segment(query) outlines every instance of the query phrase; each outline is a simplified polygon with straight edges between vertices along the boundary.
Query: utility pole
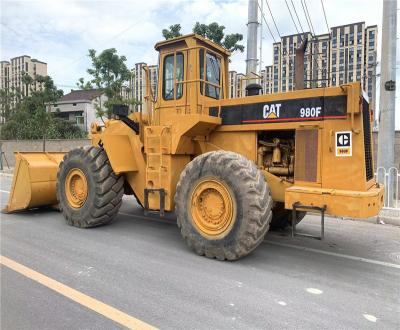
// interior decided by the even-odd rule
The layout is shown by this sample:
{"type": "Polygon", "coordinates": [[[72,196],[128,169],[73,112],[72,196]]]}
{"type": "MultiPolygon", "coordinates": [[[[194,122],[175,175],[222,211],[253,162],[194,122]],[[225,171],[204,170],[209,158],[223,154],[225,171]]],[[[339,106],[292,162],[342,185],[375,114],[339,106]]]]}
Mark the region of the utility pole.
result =
{"type": "Polygon", "coordinates": [[[395,166],[394,161],[395,116],[395,92],[396,88],[395,84],[396,76],[396,42],[397,20],[397,0],[383,0],[382,35],[381,68],[380,91],[380,102],[378,142],[378,168],[381,167],[388,173],[390,167],[395,166]]]}
{"type": "MultiPolygon", "coordinates": [[[[247,35],[247,47],[246,70],[246,78],[256,77],[255,75],[257,71],[257,32],[259,23],[258,22],[258,5],[257,0],[249,0],[248,5],[248,12],[247,35]]],[[[252,80],[247,80],[248,84],[256,83],[256,79],[252,80]]]]}

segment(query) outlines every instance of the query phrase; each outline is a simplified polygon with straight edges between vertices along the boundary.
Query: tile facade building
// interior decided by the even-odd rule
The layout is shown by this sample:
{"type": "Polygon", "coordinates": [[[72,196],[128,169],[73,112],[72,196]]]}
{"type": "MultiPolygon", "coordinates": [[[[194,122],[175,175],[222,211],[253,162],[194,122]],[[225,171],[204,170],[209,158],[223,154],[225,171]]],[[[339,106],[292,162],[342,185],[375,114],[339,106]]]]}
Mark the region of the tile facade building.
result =
{"type": "MultiPolygon", "coordinates": [[[[133,76],[130,82],[129,87],[131,94],[130,96],[141,103],[136,106],[136,111],[140,111],[144,110],[145,105],[146,85],[146,80],[144,68],[147,64],[143,62],[134,64],[136,65],[132,70],[133,76]]],[[[155,65],[148,66],[150,74],[150,84],[152,92],[155,98],[157,95],[158,71],[158,67],[159,66],[155,65]]]]}
{"type": "MultiPolygon", "coordinates": [[[[4,91],[11,97],[12,93],[19,92],[19,97],[23,98],[31,94],[31,90],[29,86],[23,83],[23,75],[27,73],[30,77],[35,78],[36,75],[45,76],[47,75],[47,64],[41,61],[34,59],[27,55],[23,55],[11,59],[8,61],[0,61],[0,90],[4,91]]],[[[0,113],[0,124],[5,122],[5,118],[3,106],[1,104],[0,113]]],[[[35,83],[31,87],[34,91],[40,88],[40,83],[35,83]]],[[[15,104],[16,100],[13,96],[11,100],[11,104],[15,104]]]]}
{"type": "MultiPolygon", "coordinates": [[[[282,36],[281,41],[273,44],[273,64],[265,67],[261,72],[261,83],[264,94],[292,91],[295,87],[294,83],[295,61],[295,51],[304,39],[308,39],[304,60],[304,76],[305,88],[314,88],[332,86],[338,86],[349,82],[360,81],[370,100],[370,104],[375,104],[376,75],[378,36],[377,26],[366,26],[364,21],[330,28],[330,34],[313,35],[308,32],[294,35],[282,36]]],[[[230,71],[230,97],[236,97],[240,96],[231,86],[238,86],[237,78],[240,74],[230,71]]]]}
{"type": "MultiPolygon", "coordinates": [[[[9,61],[1,61],[0,82],[0,89],[8,91],[20,91],[22,96],[29,96],[31,92],[29,88],[23,84],[22,79],[23,73],[28,73],[33,79],[36,75],[47,76],[47,63],[34,59],[27,55],[23,55],[18,57],[13,58],[9,61]]],[[[40,88],[39,84],[33,85],[33,90],[40,88]]]]}

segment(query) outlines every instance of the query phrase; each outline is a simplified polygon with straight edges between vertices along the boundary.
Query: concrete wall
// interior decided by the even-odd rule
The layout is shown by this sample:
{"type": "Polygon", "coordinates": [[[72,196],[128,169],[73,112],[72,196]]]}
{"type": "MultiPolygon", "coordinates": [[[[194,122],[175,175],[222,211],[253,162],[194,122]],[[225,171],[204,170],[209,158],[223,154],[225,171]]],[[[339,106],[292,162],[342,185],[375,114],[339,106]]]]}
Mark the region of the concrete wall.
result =
{"type": "MultiPolygon", "coordinates": [[[[5,154],[5,156],[11,168],[15,166],[15,160],[14,153],[16,151],[43,151],[43,140],[0,140],[2,150],[5,154]]],[[[46,140],[45,146],[47,151],[61,151],[65,152],[75,148],[91,144],[89,139],[72,139],[70,140],[46,140]]],[[[3,164],[6,169],[6,163],[3,156],[3,164]]]]}

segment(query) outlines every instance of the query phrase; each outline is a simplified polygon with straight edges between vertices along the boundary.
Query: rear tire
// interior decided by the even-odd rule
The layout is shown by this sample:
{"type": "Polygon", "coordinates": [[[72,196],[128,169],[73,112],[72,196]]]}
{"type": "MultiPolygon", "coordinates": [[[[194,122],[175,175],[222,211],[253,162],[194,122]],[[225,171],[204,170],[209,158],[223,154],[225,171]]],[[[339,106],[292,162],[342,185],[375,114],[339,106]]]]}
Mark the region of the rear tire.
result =
{"type": "Polygon", "coordinates": [[[221,260],[236,260],[247,255],[260,244],[269,228],[269,224],[272,216],[272,200],[269,188],[263,176],[254,163],[241,155],[232,152],[214,151],[199,156],[189,163],[181,174],[175,197],[175,207],[178,225],[181,229],[181,233],[188,246],[198,254],[221,260]]]}
{"type": "Polygon", "coordinates": [[[121,205],[124,192],[124,177],[114,174],[105,151],[101,148],[91,146],[75,149],[65,155],[63,160],[60,165],[57,177],[57,198],[59,202],[61,212],[69,225],[84,228],[94,227],[110,223],[116,216],[121,205]]]}

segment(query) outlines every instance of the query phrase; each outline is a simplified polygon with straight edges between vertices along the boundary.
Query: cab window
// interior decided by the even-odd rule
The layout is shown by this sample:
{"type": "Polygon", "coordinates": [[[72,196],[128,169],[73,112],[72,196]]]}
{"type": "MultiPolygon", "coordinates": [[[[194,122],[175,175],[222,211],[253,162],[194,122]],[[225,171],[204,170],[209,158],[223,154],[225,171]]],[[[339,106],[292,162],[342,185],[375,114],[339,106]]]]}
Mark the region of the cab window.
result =
{"type": "Polygon", "coordinates": [[[174,54],[168,55],[164,58],[163,69],[163,83],[162,94],[164,100],[169,100],[178,99],[182,97],[183,93],[183,84],[181,83],[183,80],[184,72],[183,53],[177,53],[176,56],[174,54]],[[175,65],[175,73],[174,70],[174,63],[175,65]]]}
{"type": "Polygon", "coordinates": [[[208,52],[207,51],[204,57],[204,49],[200,49],[199,56],[200,54],[200,79],[206,81],[204,87],[204,83],[202,80],[200,83],[201,90],[201,94],[203,94],[203,89],[206,96],[216,99],[220,99],[221,90],[220,86],[221,69],[221,61],[218,57],[213,54],[208,52]]]}

